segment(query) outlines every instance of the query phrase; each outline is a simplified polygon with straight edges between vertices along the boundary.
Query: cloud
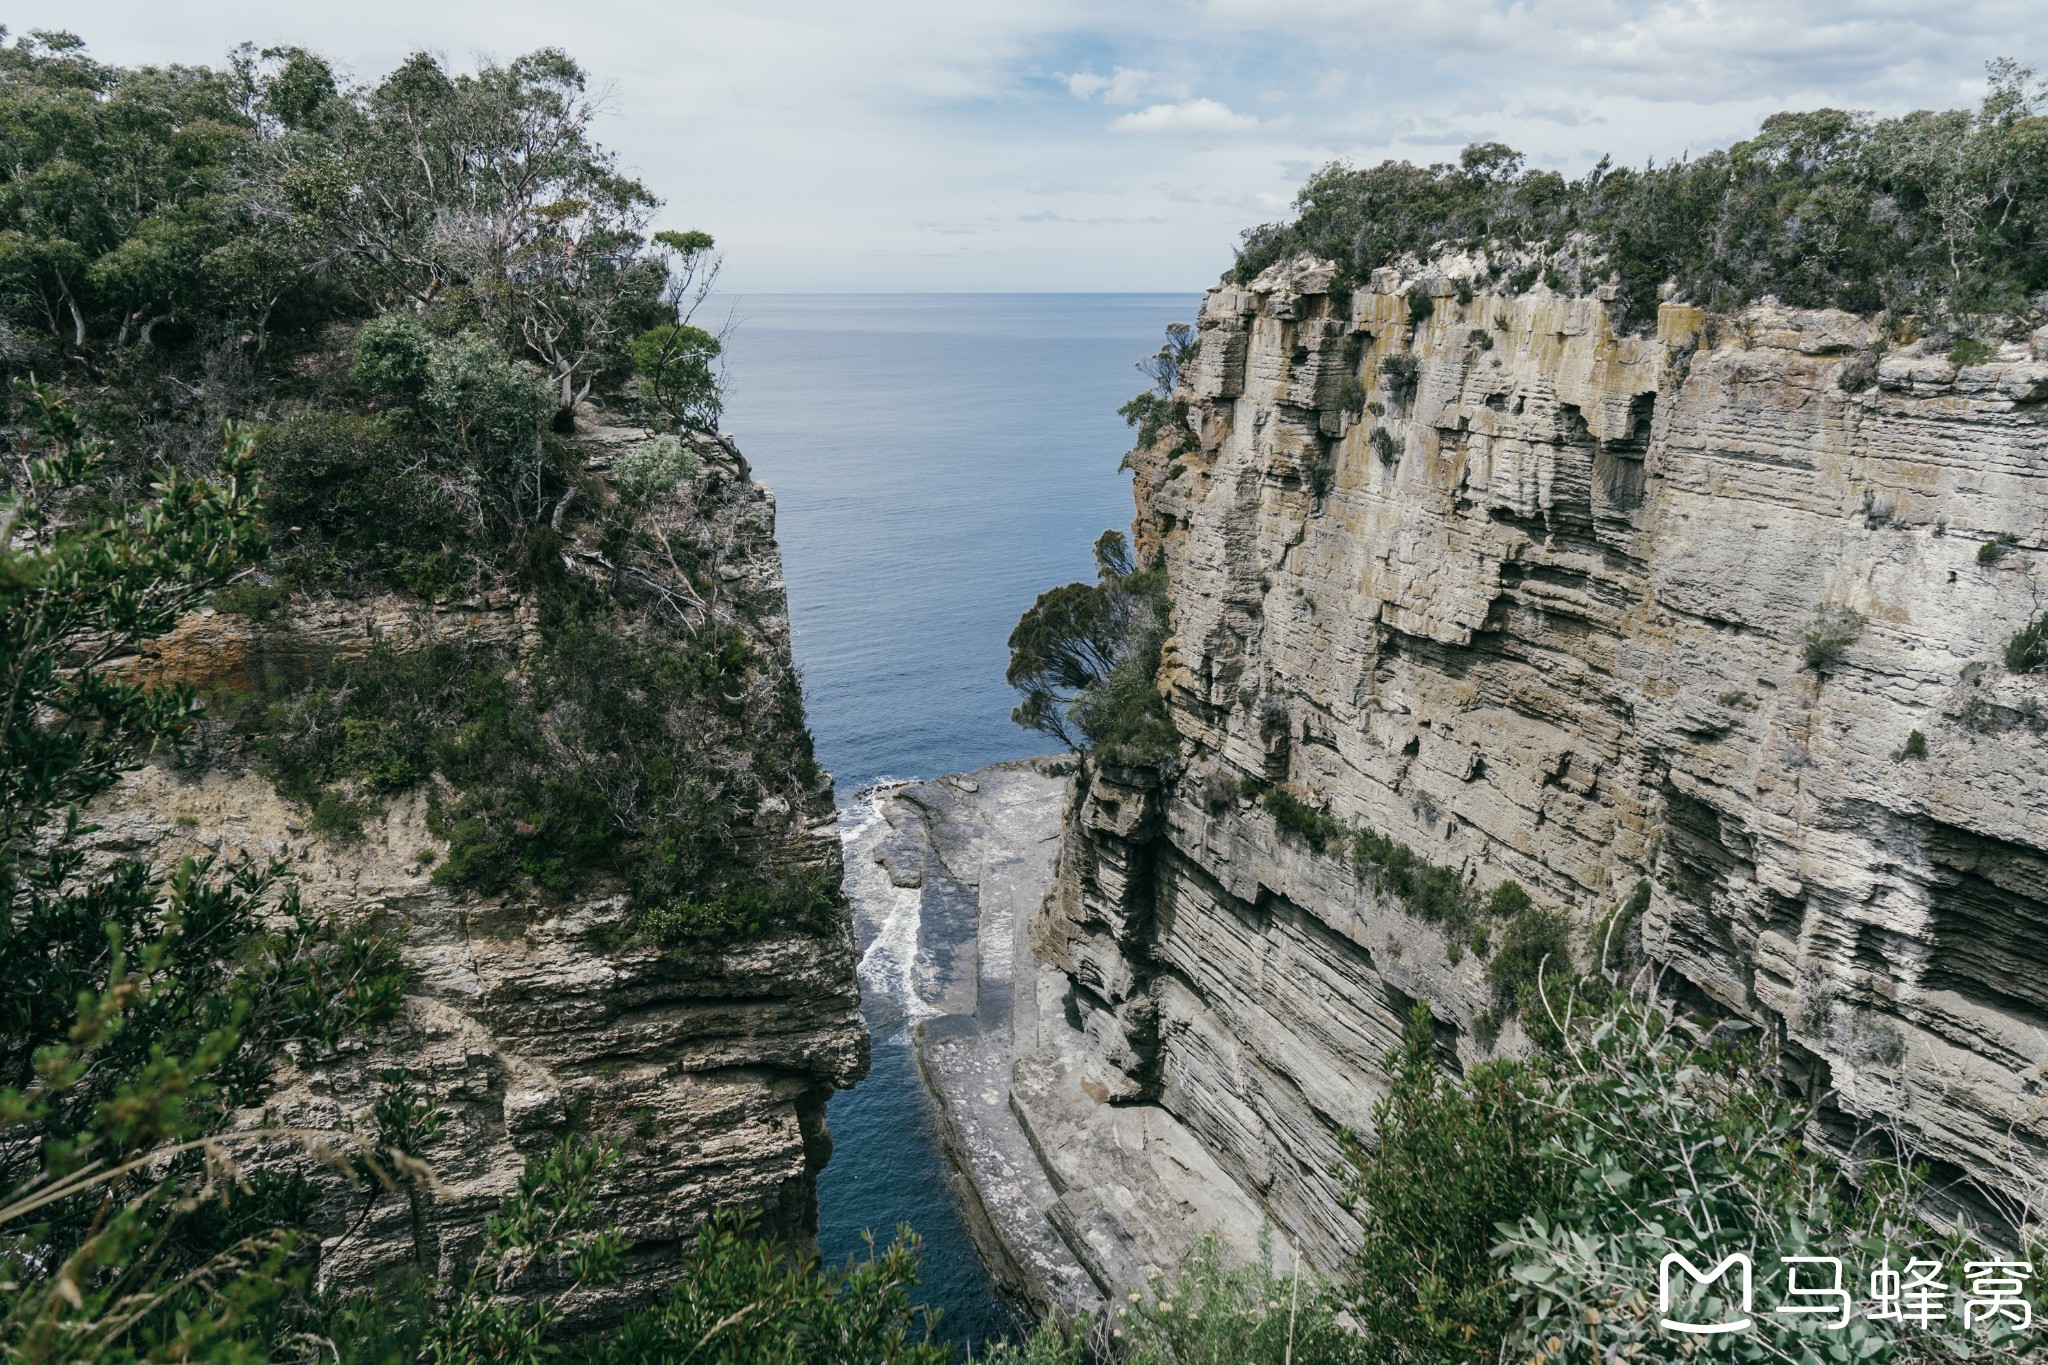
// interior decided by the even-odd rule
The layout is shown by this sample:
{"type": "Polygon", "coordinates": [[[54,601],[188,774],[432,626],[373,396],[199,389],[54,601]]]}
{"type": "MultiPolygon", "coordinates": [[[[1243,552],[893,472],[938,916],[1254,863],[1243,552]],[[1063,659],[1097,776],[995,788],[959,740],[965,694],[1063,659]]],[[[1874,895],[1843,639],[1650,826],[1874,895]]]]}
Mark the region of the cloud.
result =
{"type": "Polygon", "coordinates": [[[1076,99],[1087,101],[1100,94],[1102,103],[1110,105],[1134,104],[1148,95],[1164,95],[1170,98],[1186,98],[1187,88],[1148,70],[1116,66],[1108,77],[1087,69],[1070,74],[1056,74],[1054,78],[1064,83],[1076,99]]]}
{"type": "Polygon", "coordinates": [[[1252,115],[1237,113],[1221,102],[1206,97],[1172,103],[1158,104],[1116,118],[1109,126],[1114,132],[1175,136],[1229,136],[1256,132],[1268,126],[1252,115]]]}
{"type": "Polygon", "coordinates": [[[1129,216],[1112,216],[1072,217],[1053,211],[1047,210],[1017,216],[1019,221],[1029,223],[1056,223],[1089,226],[1146,224],[1155,225],[1172,221],[1163,215],[1129,216]]]}

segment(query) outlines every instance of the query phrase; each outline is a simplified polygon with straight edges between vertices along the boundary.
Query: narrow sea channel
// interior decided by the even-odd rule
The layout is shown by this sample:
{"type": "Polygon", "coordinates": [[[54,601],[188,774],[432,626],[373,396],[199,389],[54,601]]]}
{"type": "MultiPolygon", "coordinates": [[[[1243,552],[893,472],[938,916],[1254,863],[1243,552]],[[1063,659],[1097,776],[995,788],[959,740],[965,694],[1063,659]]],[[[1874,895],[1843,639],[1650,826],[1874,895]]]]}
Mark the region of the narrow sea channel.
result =
{"type": "MultiPolygon", "coordinates": [[[[1003,682],[1010,628],[1040,590],[1093,573],[1089,547],[1102,529],[1130,522],[1129,478],[1116,468],[1130,436],[1115,410],[1146,382],[1133,365],[1156,348],[1169,321],[1193,321],[1198,295],[912,295],[756,295],[726,299],[738,323],[728,342],[727,429],[778,498],[778,533],[788,582],[795,649],[820,761],[835,774],[843,828],[871,816],[860,792],[881,779],[930,777],[1045,751],[1049,743],[1009,722],[1014,697],[1003,682]]],[[[972,1249],[910,1051],[906,986],[863,971],[864,1008],[874,1035],[874,1071],[858,1088],[834,1097],[828,1112],[836,1149],[820,1183],[821,1245],[829,1261],[866,1254],[865,1235],[884,1245],[901,1222],[924,1237],[923,1300],[943,1310],[943,1335],[971,1344],[1015,1328],[972,1249]]]]}

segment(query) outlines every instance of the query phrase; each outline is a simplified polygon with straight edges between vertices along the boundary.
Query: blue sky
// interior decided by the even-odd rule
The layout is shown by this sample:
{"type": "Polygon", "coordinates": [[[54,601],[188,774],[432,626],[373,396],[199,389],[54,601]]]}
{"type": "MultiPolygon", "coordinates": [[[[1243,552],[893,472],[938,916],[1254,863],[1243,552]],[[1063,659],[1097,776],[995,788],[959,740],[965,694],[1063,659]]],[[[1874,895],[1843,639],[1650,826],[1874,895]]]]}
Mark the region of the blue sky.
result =
{"type": "Polygon", "coordinates": [[[726,286],[736,291],[1197,290],[1216,279],[1241,228],[1282,216],[1300,180],[1328,160],[1442,159],[1469,141],[1498,137],[1526,151],[1534,163],[1581,171],[1606,151],[1628,163],[1726,144],[1773,110],[1830,105],[1888,112],[1974,103],[1988,57],[2005,54],[2048,67],[2048,4],[2040,0],[1514,0],[1020,0],[1005,5],[964,0],[684,0],[663,4],[504,0],[337,0],[301,5],[241,1],[29,0],[9,8],[9,28],[69,27],[109,61],[214,61],[236,41],[304,44],[367,80],[423,47],[460,66],[549,44],[567,48],[607,90],[602,136],[666,201],[667,224],[710,230],[726,253],[726,286]]]}

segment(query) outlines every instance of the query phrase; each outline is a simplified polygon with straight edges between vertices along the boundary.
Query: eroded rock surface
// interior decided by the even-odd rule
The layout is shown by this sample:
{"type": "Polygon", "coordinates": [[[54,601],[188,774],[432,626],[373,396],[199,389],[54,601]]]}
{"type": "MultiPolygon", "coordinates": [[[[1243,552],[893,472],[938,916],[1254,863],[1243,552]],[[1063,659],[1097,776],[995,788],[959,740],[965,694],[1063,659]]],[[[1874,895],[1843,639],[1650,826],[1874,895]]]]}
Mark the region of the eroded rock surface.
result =
{"type": "Polygon", "coordinates": [[[1240,791],[1250,777],[1408,845],[1484,891],[1509,878],[1591,924],[1649,883],[1642,942],[1675,990],[1768,1027],[1838,1134],[1882,1124],[1927,1159],[2010,1189],[2048,1181],[2048,735],[2048,677],[2006,672],[2005,644],[2042,609],[2048,525],[2048,367],[2021,347],[1964,368],[1850,314],[1758,307],[1722,319],[1666,304],[1655,336],[1615,336],[1600,302],[1384,271],[1349,297],[1330,294],[1330,267],[1304,258],[1206,296],[1187,389],[1190,434],[1170,432],[1138,457],[1136,538],[1166,561],[1174,632],[1165,670],[1185,759],[1174,781],[1094,771],[1069,820],[1055,891],[1031,938],[1069,984],[1092,1087],[1111,1099],[1169,1112],[1315,1261],[1336,1266],[1356,1234],[1341,1204],[1339,1130],[1369,1132],[1383,1055],[1415,1000],[1428,1000],[1447,1062],[1468,1066],[1488,1050],[1473,1035],[1491,1001],[1480,953],[1455,948],[1337,850],[1316,852],[1240,791]],[[1808,633],[1827,616],[1850,622],[1836,659],[1807,663],[1808,633]]]}
{"type": "MultiPolygon", "coordinates": [[[[515,1186],[526,1159],[571,1131],[622,1142],[624,1155],[602,1213],[626,1235],[637,1264],[617,1290],[577,1296],[569,1311],[588,1318],[656,1292],[674,1271],[672,1254],[717,1207],[757,1208],[765,1233],[803,1245],[816,1236],[815,1178],[830,1154],[825,1100],[866,1073],[868,1058],[848,919],[823,936],[785,932],[723,949],[663,949],[632,940],[623,889],[596,884],[566,898],[484,895],[435,883],[429,870],[447,846],[429,830],[425,788],[388,803],[355,839],[324,836],[240,754],[206,751],[194,767],[153,766],[132,775],[96,809],[98,848],[167,863],[186,854],[289,856],[308,909],[369,916],[399,939],[413,979],[402,1013],[373,1046],[327,1056],[299,1048],[285,1065],[265,1112],[285,1126],[370,1129],[366,1117],[390,1068],[403,1068],[444,1121],[420,1152],[438,1182],[417,1229],[405,1195],[332,1183],[319,1266],[322,1284],[344,1291],[411,1263],[417,1249],[448,1273],[460,1274],[481,1240],[483,1220],[515,1186]]],[[[211,613],[190,619],[135,664],[139,670],[224,690],[307,676],[339,655],[452,639],[528,648],[537,624],[533,607],[509,595],[435,610],[393,598],[296,600],[266,623],[211,613]]],[[[790,650],[772,496],[723,443],[704,440],[697,502],[654,509],[672,535],[696,530],[720,550],[719,581],[744,586],[759,609],[747,627],[754,648],[786,670],[790,650]]],[[[830,780],[795,801],[770,796],[748,815],[747,846],[766,865],[840,871],[830,780]]],[[[648,433],[602,427],[582,437],[592,469],[648,433]]],[[[571,527],[561,552],[571,568],[593,552],[571,527]]]]}

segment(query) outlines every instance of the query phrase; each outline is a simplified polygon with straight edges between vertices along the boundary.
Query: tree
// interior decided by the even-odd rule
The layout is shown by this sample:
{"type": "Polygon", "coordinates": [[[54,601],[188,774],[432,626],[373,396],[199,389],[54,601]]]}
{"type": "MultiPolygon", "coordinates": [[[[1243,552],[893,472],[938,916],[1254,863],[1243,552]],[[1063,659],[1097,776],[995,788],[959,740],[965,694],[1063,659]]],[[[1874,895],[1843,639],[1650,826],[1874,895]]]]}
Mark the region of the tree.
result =
{"type": "Polygon", "coordinates": [[[1008,641],[1012,656],[1005,679],[1024,694],[1012,717],[1018,725],[1048,733],[1073,749],[1099,749],[1123,762],[1143,766],[1161,762],[1177,740],[1156,680],[1167,629],[1163,569],[1138,570],[1124,535],[1110,529],[1096,541],[1097,583],[1071,583],[1043,592],[1019,620],[1008,641]]]}

